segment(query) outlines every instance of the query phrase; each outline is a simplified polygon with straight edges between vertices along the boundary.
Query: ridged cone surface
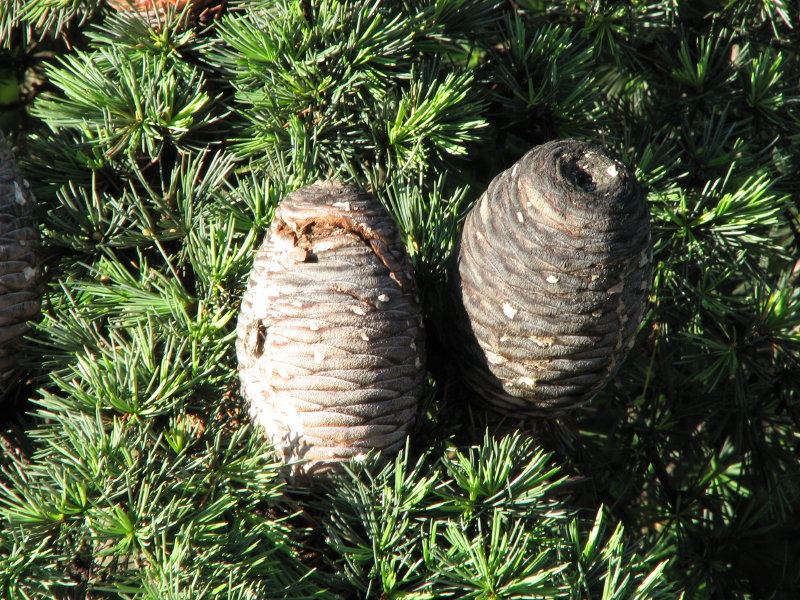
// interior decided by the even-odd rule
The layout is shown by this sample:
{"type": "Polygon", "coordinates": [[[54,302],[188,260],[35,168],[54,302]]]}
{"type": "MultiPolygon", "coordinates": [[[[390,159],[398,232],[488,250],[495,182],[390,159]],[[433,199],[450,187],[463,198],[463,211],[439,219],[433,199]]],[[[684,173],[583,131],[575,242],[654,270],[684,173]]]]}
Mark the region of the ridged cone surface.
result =
{"type": "Polygon", "coordinates": [[[274,220],[256,257],[239,316],[237,350],[242,391],[254,421],[261,425],[287,461],[306,459],[296,472],[320,472],[334,463],[364,456],[371,448],[388,452],[399,450],[412,424],[425,375],[422,318],[415,284],[405,250],[390,216],[379,202],[359,188],[335,182],[319,182],[290,193],[277,208],[274,220]]]}
{"type": "Polygon", "coordinates": [[[558,140],[534,148],[509,169],[496,177],[468,215],[461,236],[454,287],[456,300],[454,324],[457,351],[461,351],[462,378],[496,410],[511,415],[557,416],[588,401],[613,375],[632,345],[644,311],[651,284],[652,264],[649,215],[645,197],[631,170],[608,155],[603,148],[574,140],[558,140]]]}
{"type": "Polygon", "coordinates": [[[33,215],[35,200],[26,183],[22,178],[13,155],[1,133],[0,136],[0,392],[13,383],[18,360],[17,353],[17,340],[29,331],[28,321],[36,319],[40,312],[40,282],[41,276],[38,255],[39,235],[33,215]]]}

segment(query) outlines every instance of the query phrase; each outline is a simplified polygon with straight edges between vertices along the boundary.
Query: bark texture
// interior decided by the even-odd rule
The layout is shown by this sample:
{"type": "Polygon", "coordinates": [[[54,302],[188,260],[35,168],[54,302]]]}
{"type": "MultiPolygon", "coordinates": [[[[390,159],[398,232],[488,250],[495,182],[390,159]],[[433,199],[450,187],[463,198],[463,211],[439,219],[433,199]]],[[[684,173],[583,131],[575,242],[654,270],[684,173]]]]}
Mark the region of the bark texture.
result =
{"type": "Polygon", "coordinates": [[[271,226],[257,255],[243,301],[238,326],[237,350],[242,391],[254,421],[261,425],[287,461],[306,459],[294,472],[317,473],[337,462],[362,457],[371,449],[393,452],[400,448],[414,419],[424,379],[424,336],[417,290],[405,249],[389,214],[377,200],[359,188],[335,182],[319,182],[290,193],[278,207],[271,226]]]}
{"type": "Polygon", "coordinates": [[[35,199],[21,175],[13,155],[1,133],[0,136],[0,394],[15,382],[18,362],[17,345],[19,338],[29,331],[28,322],[37,318],[40,312],[41,290],[40,283],[41,277],[38,253],[39,236],[34,215],[35,199]]]}
{"type": "Polygon", "coordinates": [[[467,217],[461,238],[454,284],[456,303],[454,326],[458,351],[462,352],[462,379],[495,409],[510,415],[556,416],[588,401],[612,377],[632,345],[643,314],[651,284],[652,264],[649,215],[645,197],[631,170],[597,146],[573,140],[558,140],[534,148],[512,167],[495,178],[467,217]]]}

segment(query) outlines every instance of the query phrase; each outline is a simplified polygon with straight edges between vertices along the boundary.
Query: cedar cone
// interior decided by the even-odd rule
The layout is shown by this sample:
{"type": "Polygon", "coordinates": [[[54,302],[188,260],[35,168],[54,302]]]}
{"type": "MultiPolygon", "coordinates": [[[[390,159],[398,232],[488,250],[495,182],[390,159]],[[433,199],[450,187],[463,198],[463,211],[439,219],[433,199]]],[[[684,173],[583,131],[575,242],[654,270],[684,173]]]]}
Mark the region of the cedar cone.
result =
{"type": "Polygon", "coordinates": [[[38,255],[38,232],[33,214],[35,199],[29,189],[27,181],[23,180],[11,151],[0,132],[0,389],[4,392],[13,381],[17,365],[17,340],[30,330],[28,323],[40,314],[40,269],[38,255]]]}
{"type": "Polygon", "coordinates": [[[632,171],[598,146],[574,140],[557,140],[532,149],[509,169],[496,177],[468,215],[461,236],[454,284],[456,352],[461,352],[461,378],[499,412],[510,415],[557,416],[588,401],[610,379],[633,344],[650,289],[652,272],[649,215],[645,197],[632,171]]]}
{"type": "Polygon", "coordinates": [[[372,449],[395,453],[401,446],[413,421],[424,380],[424,338],[420,305],[410,263],[391,217],[375,197],[356,187],[336,182],[318,182],[290,193],[277,208],[273,222],[256,257],[239,316],[236,344],[242,392],[254,421],[263,427],[285,461],[306,460],[294,469],[295,474],[323,471],[337,462],[362,458],[372,449]]]}
{"type": "MultiPolygon", "coordinates": [[[[108,0],[109,4],[118,11],[126,12],[131,11],[144,15],[152,20],[156,19],[159,15],[163,16],[166,12],[168,8],[173,7],[176,12],[180,12],[187,4],[191,5],[190,11],[192,15],[199,16],[213,0],[108,0]]],[[[216,4],[221,4],[220,0],[216,0],[216,4]]]]}

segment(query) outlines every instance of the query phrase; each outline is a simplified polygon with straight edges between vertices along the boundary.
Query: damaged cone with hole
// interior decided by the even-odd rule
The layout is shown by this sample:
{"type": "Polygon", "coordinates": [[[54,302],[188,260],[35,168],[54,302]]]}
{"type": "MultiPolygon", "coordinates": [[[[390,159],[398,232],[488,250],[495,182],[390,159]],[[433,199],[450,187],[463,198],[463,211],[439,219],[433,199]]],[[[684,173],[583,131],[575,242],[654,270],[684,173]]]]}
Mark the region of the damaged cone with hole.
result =
{"type": "Polygon", "coordinates": [[[239,316],[237,347],[241,385],[252,419],[263,428],[285,461],[294,463],[293,475],[325,472],[338,462],[364,458],[369,451],[396,452],[402,445],[413,422],[425,375],[422,316],[415,282],[405,249],[390,215],[372,195],[356,187],[336,182],[318,182],[290,193],[276,209],[274,220],[256,257],[239,316]]]}
{"type": "Polygon", "coordinates": [[[590,400],[617,370],[632,345],[644,311],[651,283],[652,260],[649,215],[645,197],[632,171],[598,146],[574,140],[558,140],[534,148],[509,169],[495,178],[467,217],[461,237],[454,283],[456,302],[456,351],[461,351],[461,377],[482,401],[505,415],[557,416],[590,400]]]}
{"type": "Polygon", "coordinates": [[[26,181],[22,178],[16,162],[2,134],[0,134],[0,395],[15,383],[18,372],[18,342],[29,330],[29,322],[36,319],[40,313],[41,290],[38,252],[39,236],[34,215],[35,201],[26,181]]]}

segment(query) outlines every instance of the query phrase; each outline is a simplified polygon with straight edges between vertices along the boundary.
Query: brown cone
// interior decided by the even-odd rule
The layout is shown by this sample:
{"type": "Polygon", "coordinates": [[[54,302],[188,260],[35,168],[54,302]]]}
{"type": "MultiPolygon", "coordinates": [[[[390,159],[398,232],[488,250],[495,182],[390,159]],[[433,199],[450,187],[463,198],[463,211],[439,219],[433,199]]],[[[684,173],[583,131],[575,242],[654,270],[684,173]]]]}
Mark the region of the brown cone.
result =
{"type": "Polygon", "coordinates": [[[4,391],[15,382],[18,361],[17,342],[29,329],[28,322],[37,318],[40,312],[41,293],[40,284],[41,275],[38,254],[39,235],[33,215],[35,200],[26,183],[22,178],[14,158],[1,133],[0,136],[0,390],[4,391]]]}
{"type": "Polygon", "coordinates": [[[629,350],[642,317],[651,284],[651,254],[649,216],[646,201],[632,171],[600,147],[574,140],[558,140],[533,148],[510,169],[497,176],[467,217],[461,238],[454,284],[455,308],[455,350],[461,354],[461,378],[491,407],[507,415],[557,416],[588,401],[613,375],[629,350]]]}
{"type": "Polygon", "coordinates": [[[372,449],[393,452],[401,447],[414,418],[425,375],[422,319],[415,283],[405,251],[391,217],[379,202],[359,188],[335,182],[319,182],[290,193],[278,207],[270,229],[256,257],[238,321],[237,351],[242,391],[254,421],[263,427],[286,461],[306,460],[295,472],[318,472],[338,462],[361,458],[372,449]]]}
{"type": "MultiPolygon", "coordinates": [[[[163,15],[170,9],[179,12],[184,9],[187,5],[191,5],[190,13],[195,16],[199,16],[203,11],[211,5],[222,5],[222,0],[108,0],[109,4],[118,11],[129,12],[129,11],[136,12],[147,17],[155,24],[156,20],[163,15]]],[[[209,10],[214,11],[213,7],[209,10]]]]}

